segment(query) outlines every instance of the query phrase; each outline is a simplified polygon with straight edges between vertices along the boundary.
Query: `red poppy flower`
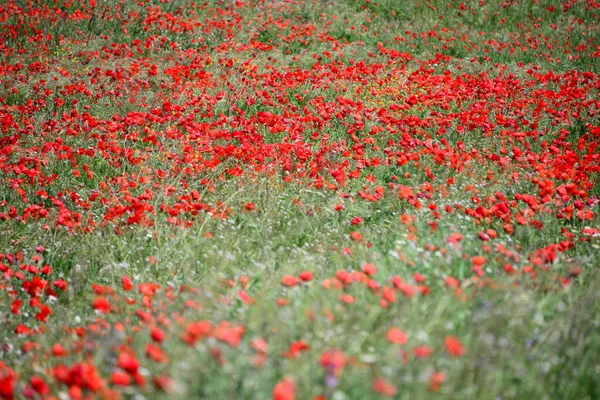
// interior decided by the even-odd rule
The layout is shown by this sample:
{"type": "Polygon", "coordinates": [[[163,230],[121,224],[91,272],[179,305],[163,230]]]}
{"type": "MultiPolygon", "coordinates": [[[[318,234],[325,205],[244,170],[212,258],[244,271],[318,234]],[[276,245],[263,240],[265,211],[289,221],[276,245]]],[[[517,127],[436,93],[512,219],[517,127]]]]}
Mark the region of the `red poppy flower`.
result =
{"type": "Polygon", "coordinates": [[[459,339],[454,336],[447,336],[444,341],[446,351],[449,354],[456,357],[459,357],[465,354],[466,352],[462,344],[459,339]]]}
{"type": "Polygon", "coordinates": [[[93,305],[94,309],[102,313],[109,313],[111,310],[111,306],[107,298],[102,296],[97,296],[93,302],[93,305]]]}
{"type": "Polygon", "coordinates": [[[387,340],[392,343],[402,345],[407,343],[408,342],[408,338],[407,334],[398,328],[394,327],[393,327],[388,330],[387,335],[387,340]]]}
{"type": "Polygon", "coordinates": [[[298,280],[295,276],[287,275],[281,279],[281,284],[287,287],[293,287],[297,285],[298,284],[298,280]]]}
{"type": "Polygon", "coordinates": [[[296,389],[294,384],[289,380],[282,380],[276,384],[273,390],[273,394],[272,399],[275,400],[295,400],[295,393],[296,389]]]}
{"type": "Polygon", "coordinates": [[[396,395],[397,391],[396,387],[384,379],[380,377],[375,379],[372,384],[372,389],[379,394],[386,397],[392,397],[396,395]]]}

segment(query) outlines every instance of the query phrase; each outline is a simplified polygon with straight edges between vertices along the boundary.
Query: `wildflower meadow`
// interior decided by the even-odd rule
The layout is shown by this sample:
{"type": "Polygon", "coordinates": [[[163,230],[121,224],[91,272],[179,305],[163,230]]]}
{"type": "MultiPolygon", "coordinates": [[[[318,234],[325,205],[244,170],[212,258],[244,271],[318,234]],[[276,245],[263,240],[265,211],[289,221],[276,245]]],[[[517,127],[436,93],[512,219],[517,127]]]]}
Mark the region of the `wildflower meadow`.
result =
{"type": "Polygon", "coordinates": [[[600,0],[3,0],[0,11],[0,399],[271,399],[275,400],[432,399],[552,399],[595,400],[600,394],[600,0]]]}

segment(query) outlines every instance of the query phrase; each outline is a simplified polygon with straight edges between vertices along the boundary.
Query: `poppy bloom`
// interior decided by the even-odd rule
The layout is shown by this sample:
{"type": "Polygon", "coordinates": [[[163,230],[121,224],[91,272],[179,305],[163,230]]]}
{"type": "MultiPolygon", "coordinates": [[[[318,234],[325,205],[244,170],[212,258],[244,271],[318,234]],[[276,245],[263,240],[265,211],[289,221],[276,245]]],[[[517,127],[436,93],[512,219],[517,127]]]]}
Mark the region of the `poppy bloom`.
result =
{"type": "Polygon", "coordinates": [[[137,359],[129,353],[125,352],[121,352],[119,355],[117,365],[121,368],[128,372],[128,373],[133,374],[137,371],[139,367],[139,363],[137,359]]]}
{"type": "Polygon", "coordinates": [[[289,287],[293,287],[297,285],[298,284],[298,280],[295,276],[287,275],[281,279],[281,284],[284,286],[289,287]]]}
{"type": "Polygon", "coordinates": [[[445,374],[441,372],[436,372],[431,375],[430,380],[429,389],[434,392],[439,390],[441,386],[441,385],[446,379],[446,374],[445,374]]]}
{"type": "Polygon", "coordinates": [[[276,384],[273,390],[272,400],[295,400],[295,393],[296,389],[294,384],[290,380],[284,379],[276,384]]]}
{"type": "Polygon", "coordinates": [[[338,350],[331,350],[326,352],[321,356],[320,363],[322,367],[326,369],[330,372],[336,375],[341,371],[341,369],[345,364],[347,360],[345,354],[338,350]]]}
{"type": "Polygon", "coordinates": [[[7,367],[0,361],[0,399],[12,399],[14,396],[14,392],[15,386],[17,379],[16,375],[13,370],[7,367]]]}
{"type": "Polygon", "coordinates": [[[111,374],[111,381],[114,385],[119,386],[128,386],[131,382],[132,381],[131,377],[127,373],[120,371],[116,371],[111,374]]]}
{"type": "Polygon", "coordinates": [[[310,347],[307,343],[301,340],[291,344],[288,351],[284,354],[285,357],[290,358],[295,358],[299,353],[307,351],[311,348],[310,347]]]}
{"type": "Polygon", "coordinates": [[[455,357],[459,357],[465,354],[466,352],[462,344],[459,339],[454,336],[447,336],[444,341],[446,352],[451,355],[455,357]]]}
{"type": "Polygon", "coordinates": [[[387,335],[387,340],[392,343],[402,345],[407,343],[408,342],[408,338],[407,334],[398,328],[394,327],[393,327],[388,330],[387,335]]]}
{"type": "Polygon", "coordinates": [[[377,271],[377,269],[374,264],[366,263],[362,265],[362,271],[367,275],[374,275],[377,271]]]}
{"type": "Polygon", "coordinates": [[[359,242],[363,240],[363,239],[362,235],[358,232],[354,231],[351,231],[350,234],[350,238],[355,241],[359,242]]]}
{"type": "Polygon", "coordinates": [[[155,342],[162,343],[164,340],[165,339],[165,335],[164,331],[163,331],[157,327],[154,327],[151,331],[151,337],[155,342]]]}
{"type": "Polygon", "coordinates": [[[313,273],[309,271],[304,271],[299,274],[299,277],[302,281],[307,282],[312,280],[313,278],[313,273]]]}
{"type": "Polygon", "coordinates": [[[43,396],[49,394],[50,390],[48,386],[44,380],[40,377],[38,376],[34,376],[30,379],[30,383],[33,389],[39,394],[43,396]]]}
{"type": "Polygon", "coordinates": [[[107,298],[102,296],[97,296],[99,297],[96,297],[92,304],[94,309],[102,313],[109,313],[111,310],[111,306],[107,298]]]}
{"type": "Polygon", "coordinates": [[[122,286],[125,291],[129,291],[133,289],[133,284],[131,280],[128,276],[124,276],[121,278],[122,284],[122,286]]]}
{"type": "Polygon", "coordinates": [[[383,378],[376,378],[372,384],[372,389],[379,394],[386,397],[392,397],[396,395],[397,391],[396,387],[388,382],[383,378]]]}
{"type": "Polygon", "coordinates": [[[353,217],[351,221],[351,225],[353,225],[353,226],[361,224],[363,221],[364,220],[360,217],[353,217]]]}

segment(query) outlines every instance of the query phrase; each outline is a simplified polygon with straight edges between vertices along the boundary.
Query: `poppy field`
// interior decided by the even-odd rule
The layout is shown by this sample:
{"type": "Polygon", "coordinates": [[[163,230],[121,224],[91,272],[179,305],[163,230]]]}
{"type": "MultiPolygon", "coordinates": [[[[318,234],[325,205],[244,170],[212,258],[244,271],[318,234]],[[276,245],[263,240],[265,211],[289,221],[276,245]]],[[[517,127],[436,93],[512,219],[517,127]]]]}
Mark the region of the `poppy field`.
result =
{"type": "Polygon", "coordinates": [[[381,399],[600,399],[600,0],[207,0],[5,0],[0,7],[0,399],[381,399]]]}

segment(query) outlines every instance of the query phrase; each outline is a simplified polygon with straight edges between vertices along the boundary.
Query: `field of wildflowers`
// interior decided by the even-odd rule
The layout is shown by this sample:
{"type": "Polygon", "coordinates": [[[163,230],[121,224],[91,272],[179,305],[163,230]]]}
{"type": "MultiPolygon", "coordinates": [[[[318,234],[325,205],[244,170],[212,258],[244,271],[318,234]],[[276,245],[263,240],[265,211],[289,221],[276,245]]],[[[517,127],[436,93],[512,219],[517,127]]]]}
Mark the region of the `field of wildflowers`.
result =
{"type": "Polygon", "coordinates": [[[599,399],[600,391],[600,1],[596,0],[179,0],[5,0],[0,7],[0,399],[379,399],[599,399]]]}

